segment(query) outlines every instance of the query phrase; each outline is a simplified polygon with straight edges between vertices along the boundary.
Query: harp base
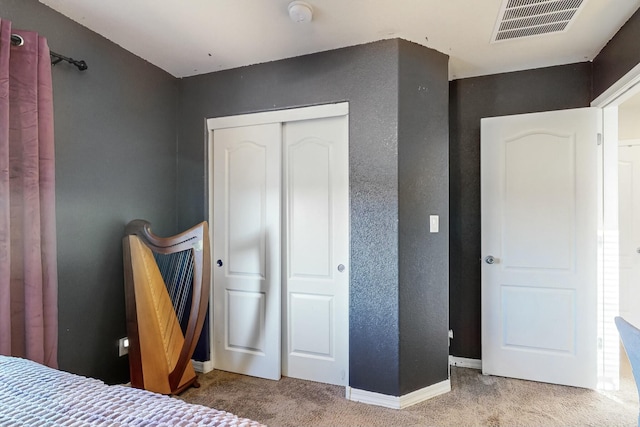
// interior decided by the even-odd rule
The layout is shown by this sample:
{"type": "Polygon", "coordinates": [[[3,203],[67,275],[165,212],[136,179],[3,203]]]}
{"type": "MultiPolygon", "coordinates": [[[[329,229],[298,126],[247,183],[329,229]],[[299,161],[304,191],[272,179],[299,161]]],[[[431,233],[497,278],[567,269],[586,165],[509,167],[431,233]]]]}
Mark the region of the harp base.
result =
{"type": "Polygon", "coordinates": [[[168,377],[163,377],[155,376],[155,378],[148,378],[147,381],[132,381],[131,386],[136,388],[143,389],[165,395],[178,395],[190,387],[199,388],[200,386],[198,379],[195,373],[192,369],[187,368],[187,371],[177,387],[173,388],[170,385],[168,381],[168,377]]]}

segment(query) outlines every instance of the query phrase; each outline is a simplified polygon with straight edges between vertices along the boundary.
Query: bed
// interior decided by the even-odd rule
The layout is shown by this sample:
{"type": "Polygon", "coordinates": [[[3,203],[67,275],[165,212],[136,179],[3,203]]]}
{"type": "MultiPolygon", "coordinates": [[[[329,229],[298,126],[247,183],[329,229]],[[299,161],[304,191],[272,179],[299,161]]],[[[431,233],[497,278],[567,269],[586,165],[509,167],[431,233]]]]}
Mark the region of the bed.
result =
{"type": "Polygon", "coordinates": [[[217,426],[244,426],[248,427],[261,426],[258,422],[238,417],[230,413],[202,406],[187,403],[175,398],[121,385],[107,385],[101,381],[49,368],[28,360],[0,355],[0,426],[47,426],[82,427],[103,426],[116,427],[135,426],[156,427],[217,426]]]}

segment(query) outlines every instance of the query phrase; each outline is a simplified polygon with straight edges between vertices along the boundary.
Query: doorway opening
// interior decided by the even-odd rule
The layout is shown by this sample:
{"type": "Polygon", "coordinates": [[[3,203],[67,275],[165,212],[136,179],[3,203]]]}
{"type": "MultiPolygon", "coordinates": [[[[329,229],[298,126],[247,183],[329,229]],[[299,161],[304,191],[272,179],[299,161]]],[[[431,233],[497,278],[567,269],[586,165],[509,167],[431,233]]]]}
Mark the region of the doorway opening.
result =
{"type": "Polygon", "coordinates": [[[631,151],[620,147],[638,146],[630,150],[640,150],[640,128],[637,124],[640,113],[640,63],[592,102],[592,106],[603,108],[603,131],[602,188],[603,195],[601,239],[604,263],[599,278],[598,324],[599,328],[598,376],[599,380],[598,388],[616,390],[620,386],[621,359],[625,360],[626,355],[621,351],[619,337],[613,319],[619,315],[640,321],[640,304],[628,304],[637,300],[630,300],[630,293],[637,292],[628,285],[629,275],[634,273],[632,265],[640,261],[640,253],[627,253],[631,247],[640,249],[640,242],[635,241],[629,227],[638,228],[637,217],[630,216],[629,208],[634,204],[629,199],[629,168],[634,166],[627,160],[628,154],[620,150],[631,151]],[[630,120],[635,113],[636,120],[630,120]]]}

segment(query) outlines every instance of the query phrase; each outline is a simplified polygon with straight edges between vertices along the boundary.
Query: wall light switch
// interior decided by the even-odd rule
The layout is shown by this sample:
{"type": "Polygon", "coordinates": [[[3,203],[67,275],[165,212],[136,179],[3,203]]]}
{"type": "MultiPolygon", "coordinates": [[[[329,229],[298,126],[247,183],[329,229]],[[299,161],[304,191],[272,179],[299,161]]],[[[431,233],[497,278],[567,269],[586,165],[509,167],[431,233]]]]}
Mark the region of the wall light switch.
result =
{"type": "Polygon", "coordinates": [[[439,231],[439,216],[437,215],[430,215],[430,232],[433,233],[438,233],[439,231]]]}

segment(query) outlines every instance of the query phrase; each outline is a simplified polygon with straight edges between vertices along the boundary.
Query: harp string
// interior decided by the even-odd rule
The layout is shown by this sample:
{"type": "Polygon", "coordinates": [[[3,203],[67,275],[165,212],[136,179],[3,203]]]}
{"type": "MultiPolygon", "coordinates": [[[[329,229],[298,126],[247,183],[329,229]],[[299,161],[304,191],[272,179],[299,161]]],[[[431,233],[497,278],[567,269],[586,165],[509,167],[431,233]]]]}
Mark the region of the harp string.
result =
{"type": "Polygon", "coordinates": [[[184,334],[188,320],[188,309],[192,298],[194,266],[193,251],[189,249],[184,251],[168,254],[153,253],[166,287],[179,323],[184,334]]]}

